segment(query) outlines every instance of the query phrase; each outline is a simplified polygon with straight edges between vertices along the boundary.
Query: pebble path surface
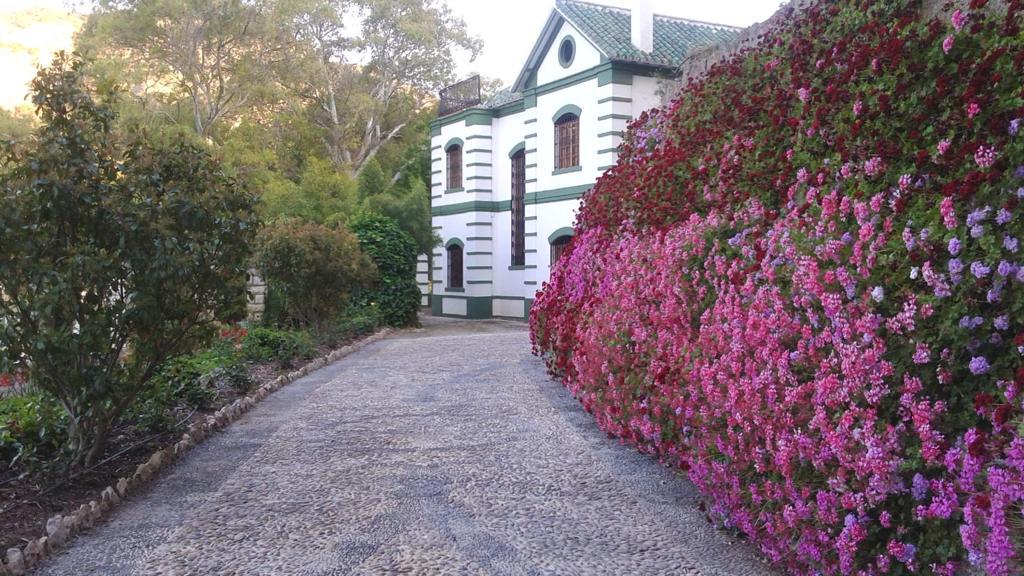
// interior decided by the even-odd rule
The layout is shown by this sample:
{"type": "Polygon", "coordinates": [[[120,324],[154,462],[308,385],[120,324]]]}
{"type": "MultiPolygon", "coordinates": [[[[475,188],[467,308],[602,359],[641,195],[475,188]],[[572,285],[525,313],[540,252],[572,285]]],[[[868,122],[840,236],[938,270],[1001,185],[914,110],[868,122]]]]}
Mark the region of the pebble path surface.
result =
{"type": "Polygon", "coordinates": [[[480,574],[650,574],[739,576],[772,574],[750,545],[709,526],[698,509],[694,486],[656,462],[606,437],[566,390],[547,376],[541,361],[530,355],[525,325],[498,321],[474,322],[424,318],[424,329],[399,332],[283,388],[221,433],[203,443],[113,513],[109,520],[79,538],[36,571],[46,575],[205,575],[480,574]]]}

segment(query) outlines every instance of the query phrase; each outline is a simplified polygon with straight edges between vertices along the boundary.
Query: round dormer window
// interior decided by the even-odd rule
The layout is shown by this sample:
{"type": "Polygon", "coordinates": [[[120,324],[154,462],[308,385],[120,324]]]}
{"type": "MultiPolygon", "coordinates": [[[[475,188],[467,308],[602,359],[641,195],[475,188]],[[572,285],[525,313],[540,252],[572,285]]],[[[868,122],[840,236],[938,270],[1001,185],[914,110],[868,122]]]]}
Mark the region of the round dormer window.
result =
{"type": "Polygon", "coordinates": [[[575,44],[573,38],[570,36],[566,36],[562,41],[559,47],[558,55],[560,64],[565,68],[567,68],[572,64],[575,54],[575,44]]]}

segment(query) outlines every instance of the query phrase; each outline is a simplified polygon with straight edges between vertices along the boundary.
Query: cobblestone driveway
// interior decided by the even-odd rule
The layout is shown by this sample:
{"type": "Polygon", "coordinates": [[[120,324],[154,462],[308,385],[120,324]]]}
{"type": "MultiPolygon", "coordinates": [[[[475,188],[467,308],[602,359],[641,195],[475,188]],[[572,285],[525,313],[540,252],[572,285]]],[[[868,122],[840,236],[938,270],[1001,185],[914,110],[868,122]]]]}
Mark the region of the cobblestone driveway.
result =
{"type": "Polygon", "coordinates": [[[605,437],[563,388],[546,377],[541,361],[530,356],[527,333],[521,323],[427,320],[425,330],[401,332],[282,389],[219,435],[199,446],[145,491],[118,509],[107,523],[80,537],[39,571],[49,575],[322,575],[403,573],[430,574],[689,574],[733,576],[769,574],[750,548],[708,527],[697,510],[693,487],[653,461],[605,437]]]}

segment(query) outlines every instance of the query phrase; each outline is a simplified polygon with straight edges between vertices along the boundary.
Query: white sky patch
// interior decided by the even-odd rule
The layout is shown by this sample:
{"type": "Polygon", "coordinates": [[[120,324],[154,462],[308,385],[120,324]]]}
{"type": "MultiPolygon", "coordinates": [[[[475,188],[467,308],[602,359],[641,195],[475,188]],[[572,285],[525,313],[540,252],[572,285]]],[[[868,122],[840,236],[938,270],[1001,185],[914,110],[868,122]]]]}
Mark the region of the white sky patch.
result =
{"type": "MultiPolygon", "coordinates": [[[[447,0],[453,12],[465,20],[470,31],[484,40],[484,49],[475,62],[469,62],[467,56],[460,54],[458,77],[462,79],[476,73],[501,79],[505,86],[510,86],[518,75],[554,6],[554,0],[516,0],[512,2],[498,2],[491,0],[447,0]]],[[[769,19],[784,2],[777,0],[653,0],[654,13],[743,27],[769,19]]],[[[629,0],[591,0],[599,4],[629,8],[636,3],[629,0]]]]}

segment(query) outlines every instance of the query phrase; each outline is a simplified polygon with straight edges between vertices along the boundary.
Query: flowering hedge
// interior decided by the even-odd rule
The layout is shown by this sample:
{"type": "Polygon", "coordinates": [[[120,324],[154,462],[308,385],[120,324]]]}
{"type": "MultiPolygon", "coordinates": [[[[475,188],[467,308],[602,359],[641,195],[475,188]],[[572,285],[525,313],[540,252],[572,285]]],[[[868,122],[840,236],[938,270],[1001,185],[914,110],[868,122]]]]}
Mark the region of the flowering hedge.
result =
{"type": "Polygon", "coordinates": [[[951,574],[972,564],[995,576],[1021,574],[1024,556],[1024,265],[1024,214],[1024,134],[1018,133],[1024,115],[1022,1],[994,7],[976,0],[931,19],[922,15],[920,2],[836,0],[789,13],[753,46],[692,81],[671,104],[634,121],[618,162],[585,197],[575,240],[535,303],[531,317],[533,343],[603,429],[684,470],[708,499],[711,519],[744,532],[772,560],[793,574],[951,574]]]}

